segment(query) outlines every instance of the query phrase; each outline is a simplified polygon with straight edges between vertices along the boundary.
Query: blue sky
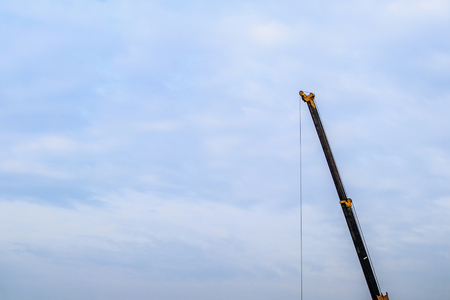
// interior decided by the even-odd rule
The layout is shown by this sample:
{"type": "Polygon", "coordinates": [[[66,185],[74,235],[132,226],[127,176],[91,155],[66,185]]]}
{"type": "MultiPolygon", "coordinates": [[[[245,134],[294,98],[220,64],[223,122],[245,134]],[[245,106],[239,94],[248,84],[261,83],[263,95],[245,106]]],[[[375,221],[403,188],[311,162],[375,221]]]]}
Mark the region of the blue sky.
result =
{"type": "MultiPolygon", "coordinates": [[[[353,198],[382,290],[388,291],[391,299],[447,299],[449,294],[450,262],[450,154],[450,88],[448,82],[450,71],[450,3],[446,1],[177,1],[2,1],[0,5],[0,298],[5,299],[300,299],[299,89],[314,93],[348,196],[353,198]]],[[[370,299],[306,105],[302,102],[303,299],[370,299]]]]}

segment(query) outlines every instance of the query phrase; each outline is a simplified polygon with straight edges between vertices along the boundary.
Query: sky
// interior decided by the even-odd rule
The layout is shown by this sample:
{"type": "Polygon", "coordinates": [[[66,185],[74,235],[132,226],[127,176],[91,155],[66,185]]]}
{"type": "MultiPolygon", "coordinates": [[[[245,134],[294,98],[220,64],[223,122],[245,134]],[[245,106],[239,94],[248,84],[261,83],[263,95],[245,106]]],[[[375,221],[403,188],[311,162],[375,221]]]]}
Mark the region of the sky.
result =
{"type": "Polygon", "coordinates": [[[450,292],[450,111],[450,2],[436,0],[384,1],[310,1],[272,0],[245,1],[1,0],[0,11],[0,298],[5,300],[38,299],[109,299],[257,300],[286,299],[371,299],[305,102],[300,104],[299,91],[313,92],[348,196],[353,199],[382,292],[388,292],[391,300],[447,299],[450,292]]]}

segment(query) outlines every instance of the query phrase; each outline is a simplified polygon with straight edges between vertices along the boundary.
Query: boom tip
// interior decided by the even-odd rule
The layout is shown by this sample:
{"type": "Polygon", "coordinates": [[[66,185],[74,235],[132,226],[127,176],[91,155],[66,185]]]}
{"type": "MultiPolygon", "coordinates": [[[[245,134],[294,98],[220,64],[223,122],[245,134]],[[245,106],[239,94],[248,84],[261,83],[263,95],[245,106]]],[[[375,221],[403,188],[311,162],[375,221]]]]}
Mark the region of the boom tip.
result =
{"type": "Polygon", "coordinates": [[[314,106],[314,101],[315,95],[312,93],[311,93],[308,95],[307,95],[302,91],[299,92],[299,93],[302,98],[302,100],[308,103],[309,101],[314,107],[315,105],[314,106]]]}

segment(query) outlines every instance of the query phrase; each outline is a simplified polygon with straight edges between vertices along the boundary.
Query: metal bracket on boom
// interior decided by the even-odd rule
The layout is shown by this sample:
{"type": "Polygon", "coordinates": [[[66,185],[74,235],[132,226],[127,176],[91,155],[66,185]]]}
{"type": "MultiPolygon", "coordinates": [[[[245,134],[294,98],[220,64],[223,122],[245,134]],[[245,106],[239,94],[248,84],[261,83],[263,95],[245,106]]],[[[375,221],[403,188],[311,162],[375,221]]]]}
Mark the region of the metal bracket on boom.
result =
{"type": "Polygon", "coordinates": [[[386,295],[381,294],[377,296],[378,300],[389,300],[388,294],[386,291],[386,295]]]}
{"type": "Polygon", "coordinates": [[[302,98],[302,100],[308,103],[309,101],[314,108],[316,107],[314,101],[315,95],[312,93],[311,93],[308,95],[307,95],[302,91],[299,92],[299,93],[302,98]]]}
{"type": "Polygon", "coordinates": [[[338,203],[344,204],[348,207],[350,208],[352,205],[352,201],[349,197],[347,200],[342,200],[338,203]]]}

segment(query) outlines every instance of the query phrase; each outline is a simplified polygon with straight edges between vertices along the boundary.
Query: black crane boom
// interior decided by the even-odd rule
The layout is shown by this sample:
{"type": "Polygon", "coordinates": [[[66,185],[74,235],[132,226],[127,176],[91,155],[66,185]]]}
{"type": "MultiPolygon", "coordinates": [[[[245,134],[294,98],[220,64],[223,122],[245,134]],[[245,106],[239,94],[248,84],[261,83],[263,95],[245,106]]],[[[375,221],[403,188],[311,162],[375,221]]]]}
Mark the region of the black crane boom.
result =
{"type": "Polygon", "coordinates": [[[307,104],[311,115],[325,156],[335,185],[340,201],[341,206],[356,250],[372,299],[373,300],[389,300],[387,293],[384,296],[380,291],[370,259],[357,221],[351,199],[347,197],[329,144],[319,115],[314,101],[315,95],[311,92],[308,96],[300,90],[300,94],[302,98],[307,104]]]}

